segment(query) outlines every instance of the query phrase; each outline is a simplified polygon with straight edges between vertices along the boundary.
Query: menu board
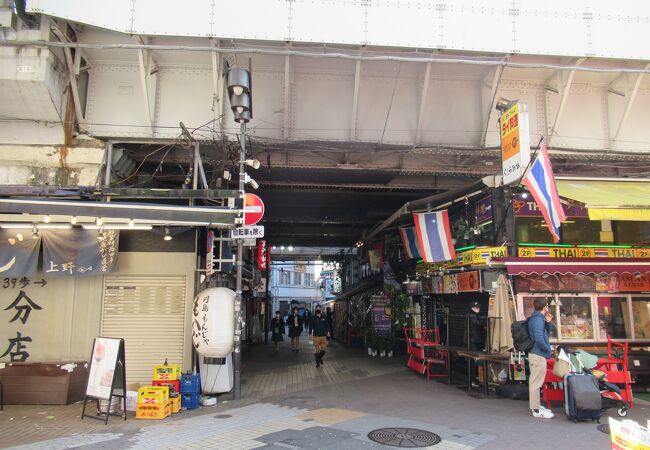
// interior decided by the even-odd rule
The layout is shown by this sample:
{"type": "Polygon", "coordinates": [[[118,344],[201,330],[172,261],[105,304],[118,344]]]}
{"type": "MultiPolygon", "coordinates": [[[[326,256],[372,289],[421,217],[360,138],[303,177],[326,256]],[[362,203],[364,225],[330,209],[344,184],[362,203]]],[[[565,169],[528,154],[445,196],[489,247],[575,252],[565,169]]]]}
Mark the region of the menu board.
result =
{"type": "Polygon", "coordinates": [[[116,375],[117,362],[120,355],[120,345],[124,340],[112,338],[96,337],[94,342],[87,386],[86,391],[86,396],[107,400],[109,401],[113,387],[113,381],[116,375]]]}

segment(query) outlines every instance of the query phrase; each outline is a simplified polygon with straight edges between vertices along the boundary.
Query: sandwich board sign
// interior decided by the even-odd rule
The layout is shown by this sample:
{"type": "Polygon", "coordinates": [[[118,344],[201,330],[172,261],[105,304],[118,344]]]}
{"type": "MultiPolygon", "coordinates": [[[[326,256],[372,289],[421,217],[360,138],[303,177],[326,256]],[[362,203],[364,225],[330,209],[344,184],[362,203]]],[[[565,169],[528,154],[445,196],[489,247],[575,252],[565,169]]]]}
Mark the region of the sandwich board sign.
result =
{"type": "Polygon", "coordinates": [[[102,420],[107,424],[110,414],[110,408],[113,398],[121,399],[123,413],[119,415],[126,419],[126,387],[125,364],[125,350],[124,339],[101,337],[96,337],[94,340],[82,413],[82,418],[87,417],[102,420]],[[86,414],[86,406],[89,399],[94,399],[97,403],[96,414],[86,414]],[[100,412],[99,404],[101,399],[106,402],[106,413],[100,412]]]}

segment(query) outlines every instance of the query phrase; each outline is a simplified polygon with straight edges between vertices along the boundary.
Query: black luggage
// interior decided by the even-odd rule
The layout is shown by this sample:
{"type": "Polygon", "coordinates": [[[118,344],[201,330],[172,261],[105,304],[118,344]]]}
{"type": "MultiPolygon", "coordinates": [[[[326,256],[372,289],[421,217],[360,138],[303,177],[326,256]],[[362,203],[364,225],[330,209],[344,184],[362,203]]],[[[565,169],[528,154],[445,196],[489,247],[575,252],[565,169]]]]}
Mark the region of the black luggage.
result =
{"type": "Polygon", "coordinates": [[[575,422],[579,420],[592,420],[599,421],[602,413],[602,400],[597,380],[592,374],[580,374],[572,373],[564,376],[565,410],[567,417],[575,422]]]}

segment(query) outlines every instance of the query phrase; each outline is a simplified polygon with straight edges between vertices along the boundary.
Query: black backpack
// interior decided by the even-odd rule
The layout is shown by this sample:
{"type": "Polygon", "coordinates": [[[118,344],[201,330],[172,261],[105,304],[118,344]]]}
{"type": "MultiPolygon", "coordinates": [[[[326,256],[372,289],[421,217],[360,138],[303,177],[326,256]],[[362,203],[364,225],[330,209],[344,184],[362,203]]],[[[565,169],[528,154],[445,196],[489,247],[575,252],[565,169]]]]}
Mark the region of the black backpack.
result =
{"type": "Polygon", "coordinates": [[[526,352],[530,351],[533,347],[534,343],[529,334],[528,327],[528,319],[524,320],[518,321],[512,323],[511,328],[511,333],[513,338],[513,342],[515,350],[522,352],[526,352]]]}

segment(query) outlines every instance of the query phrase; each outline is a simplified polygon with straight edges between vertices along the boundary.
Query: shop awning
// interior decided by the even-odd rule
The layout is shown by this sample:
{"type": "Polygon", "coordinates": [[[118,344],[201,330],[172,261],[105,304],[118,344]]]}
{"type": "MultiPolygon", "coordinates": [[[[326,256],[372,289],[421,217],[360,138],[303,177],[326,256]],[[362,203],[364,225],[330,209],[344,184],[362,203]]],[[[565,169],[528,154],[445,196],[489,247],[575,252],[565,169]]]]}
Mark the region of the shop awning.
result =
{"type": "Polygon", "coordinates": [[[549,273],[553,274],[557,273],[564,274],[585,274],[592,273],[596,274],[605,273],[645,273],[650,272],[650,260],[642,259],[588,258],[565,260],[559,260],[555,258],[523,258],[509,257],[507,258],[500,258],[499,261],[505,264],[509,275],[524,275],[549,273]]]}
{"type": "Polygon", "coordinates": [[[352,296],[370,289],[383,283],[383,276],[377,275],[379,276],[373,276],[363,281],[358,285],[353,287],[347,291],[338,295],[334,300],[335,301],[343,300],[352,296]]]}
{"type": "Polygon", "coordinates": [[[585,204],[591,220],[614,220],[637,221],[650,221],[650,180],[615,180],[607,179],[603,180],[591,179],[564,179],[558,178],[556,182],[559,195],[585,204]]]}

